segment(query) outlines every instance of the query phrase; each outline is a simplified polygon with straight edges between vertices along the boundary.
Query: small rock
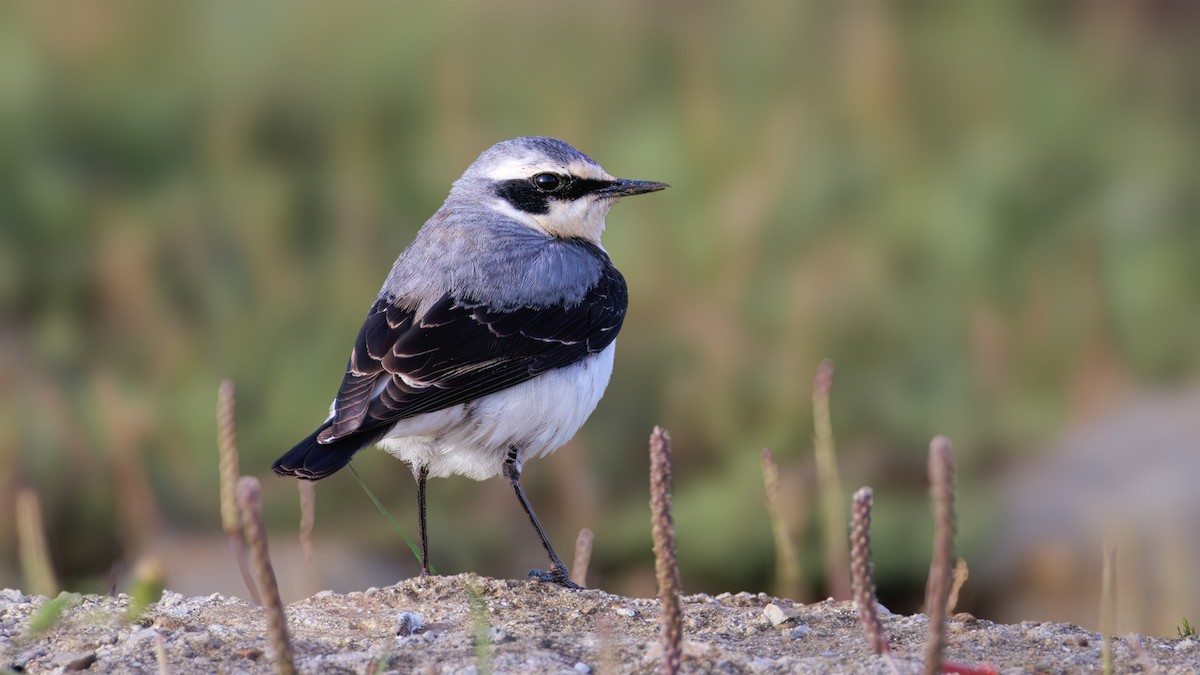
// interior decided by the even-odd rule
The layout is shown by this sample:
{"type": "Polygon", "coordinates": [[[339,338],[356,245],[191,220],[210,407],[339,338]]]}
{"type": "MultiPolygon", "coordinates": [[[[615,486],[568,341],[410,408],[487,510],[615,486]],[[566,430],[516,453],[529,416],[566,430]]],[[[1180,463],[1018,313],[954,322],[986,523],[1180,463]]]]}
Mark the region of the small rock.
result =
{"type": "Polygon", "coordinates": [[[159,633],[154,628],[142,628],[134,625],[135,632],[129,637],[129,641],[136,644],[137,643],[148,640],[154,640],[159,633]]]}
{"type": "Polygon", "coordinates": [[[489,632],[489,640],[494,644],[499,644],[510,640],[511,636],[508,632],[501,628],[497,627],[492,627],[489,632]]]}
{"type": "Polygon", "coordinates": [[[159,610],[173,608],[183,604],[186,599],[182,594],[170,591],[164,591],[156,604],[156,605],[159,610]]]}
{"type": "Polygon", "coordinates": [[[1181,641],[1175,645],[1174,650],[1180,652],[1188,652],[1196,649],[1199,644],[1195,639],[1188,638],[1181,641]]]}
{"type": "Polygon", "coordinates": [[[635,617],[638,615],[638,611],[634,609],[630,608],[618,608],[614,610],[616,614],[626,617],[635,617]]]}
{"type": "Polygon", "coordinates": [[[773,603],[765,605],[762,613],[773,626],[778,626],[789,621],[793,620],[794,617],[790,616],[779,606],[773,603]]]}
{"type": "Polygon", "coordinates": [[[97,657],[94,651],[63,654],[55,659],[55,663],[61,665],[65,672],[75,672],[88,669],[97,662],[97,657]]]}
{"type": "Polygon", "coordinates": [[[573,667],[574,671],[581,673],[585,675],[590,675],[593,670],[591,666],[583,662],[576,662],[573,667]]]}
{"type": "Polygon", "coordinates": [[[395,634],[398,636],[407,636],[417,632],[423,627],[423,621],[419,615],[415,613],[406,611],[399,615],[395,634]]]}
{"type": "Polygon", "coordinates": [[[251,660],[256,660],[260,658],[263,653],[261,650],[254,648],[245,648],[234,651],[234,655],[251,660]]]}
{"type": "Polygon", "coordinates": [[[805,625],[799,625],[791,631],[790,636],[793,639],[799,639],[804,637],[813,631],[812,627],[805,625]]]}

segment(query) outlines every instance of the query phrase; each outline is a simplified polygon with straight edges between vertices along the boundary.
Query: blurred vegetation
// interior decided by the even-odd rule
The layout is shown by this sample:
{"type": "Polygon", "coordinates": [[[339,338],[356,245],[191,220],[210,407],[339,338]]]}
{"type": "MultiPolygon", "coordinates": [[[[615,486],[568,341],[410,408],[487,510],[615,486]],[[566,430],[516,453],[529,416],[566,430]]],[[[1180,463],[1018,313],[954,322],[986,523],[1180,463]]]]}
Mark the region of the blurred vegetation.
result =
{"type": "MultiPolygon", "coordinates": [[[[760,448],[771,447],[782,468],[782,491],[797,519],[813,522],[811,381],[822,357],[838,364],[830,403],[847,493],[867,482],[876,488],[875,542],[882,601],[894,609],[920,594],[931,531],[924,480],[925,447],[936,432],[952,437],[959,456],[961,550],[969,558],[988,537],[989,507],[982,490],[993,470],[1044,446],[1066,427],[1131,391],[1195,383],[1200,367],[1200,13],[1189,2],[801,3],[47,3],[0,4],[0,514],[7,514],[18,486],[35,486],[45,505],[53,558],[68,589],[96,590],[164,531],[219,533],[214,408],[220,378],[237,381],[243,472],[258,474],[324,417],[360,322],[393,260],[476,154],[497,140],[534,133],[564,137],[616,175],[671,182],[673,189],[617,206],[604,243],[631,285],[631,305],[607,396],[573,445],[526,470],[532,500],[562,550],[585,525],[597,534],[590,577],[600,587],[652,594],[646,439],[655,423],[675,438],[676,517],[683,582],[687,591],[770,590],[774,555],[760,472],[760,448]]],[[[541,563],[541,553],[503,480],[481,485],[455,478],[431,484],[431,549],[438,568],[510,577],[541,563]]],[[[319,484],[317,536],[340,529],[394,560],[398,575],[416,571],[408,551],[345,472],[319,484]]],[[[372,450],[355,459],[392,512],[415,529],[415,491],[406,468],[372,450]]],[[[296,528],[292,483],[265,479],[265,513],[282,535],[296,528]]],[[[0,516],[0,586],[17,584],[11,517],[0,516]]],[[[816,529],[801,527],[809,593],[821,593],[816,529]]]]}

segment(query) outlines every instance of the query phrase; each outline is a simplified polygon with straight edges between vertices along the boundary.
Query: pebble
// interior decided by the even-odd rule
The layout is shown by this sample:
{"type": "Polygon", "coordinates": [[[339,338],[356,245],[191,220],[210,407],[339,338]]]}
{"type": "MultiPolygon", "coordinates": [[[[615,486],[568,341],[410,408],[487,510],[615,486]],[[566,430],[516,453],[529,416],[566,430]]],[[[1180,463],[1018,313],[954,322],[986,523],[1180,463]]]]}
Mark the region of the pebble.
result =
{"type": "Polygon", "coordinates": [[[765,605],[762,613],[773,626],[778,626],[793,619],[793,617],[789,616],[781,607],[773,603],[765,605]]]}
{"type": "Polygon", "coordinates": [[[1195,639],[1189,638],[1181,641],[1174,646],[1175,651],[1184,652],[1195,650],[1199,644],[1195,639]]]}
{"type": "Polygon", "coordinates": [[[423,619],[416,613],[406,611],[399,614],[395,635],[400,636],[407,636],[417,632],[423,627],[423,619]]]}
{"type": "Polygon", "coordinates": [[[799,639],[804,637],[813,631],[812,627],[805,625],[799,625],[791,631],[790,636],[793,639],[799,639]]]}
{"type": "Polygon", "coordinates": [[[158,631],[152,628],[141,628],[134,625],[135,631],[130,637],[129,642],[136,643],[147,640],[154,640],[158,633],[158,631]]]}
{"type": "Polygon", "coordinates": [[[164,591],[156,604],[157,609],[163,609],[172,608],[184,602],[185,598],[182,594],[170,591],[164,591]]]}
{"type": "Polygon", "coordinates": [[[89,668],[96,663],[97,657],[95,650],[86,652],[79,652],[69,653],[61,655],[55,659],[55,663],[62,666],[64,672],[73,672],[85,670],[89,668]]]}
{"type": "Polygon", "coordinates": [[[590,675],[592,672],[592,667],[585,663],[580,661],[575,663],[573,667],[573,671],[586,675],[590,675]]]}
{"type": "Polygon", "coordinates": [[[638,616],[638,611],[634,609],[630,608],[618,608],[614,610],[616,614],[623,616],[632,618],[638,616]]]}

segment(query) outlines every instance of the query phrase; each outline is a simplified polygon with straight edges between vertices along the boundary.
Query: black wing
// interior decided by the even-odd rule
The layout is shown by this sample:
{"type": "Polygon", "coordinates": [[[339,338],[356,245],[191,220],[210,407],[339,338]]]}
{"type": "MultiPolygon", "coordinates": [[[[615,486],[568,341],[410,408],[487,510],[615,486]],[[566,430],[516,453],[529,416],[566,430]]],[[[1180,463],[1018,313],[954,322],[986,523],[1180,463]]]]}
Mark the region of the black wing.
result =
{"type": "Polygon", "coordinates": [[[349,435],[373,432],[409,417],[463,403],[529,380],[543,372],[575,363],[590,354],[600,352],[614,340],[622,324],[627,305],[627,288],[623,278],[610,263],[578,304],[546,307],[523,307],[507,311],[494,310],[471,300],[444,296],[416,322],[412,312],[384,298],[375,303],[361,330],[335,403],[335,416],[317,439],[324,444],[349,435]]]}

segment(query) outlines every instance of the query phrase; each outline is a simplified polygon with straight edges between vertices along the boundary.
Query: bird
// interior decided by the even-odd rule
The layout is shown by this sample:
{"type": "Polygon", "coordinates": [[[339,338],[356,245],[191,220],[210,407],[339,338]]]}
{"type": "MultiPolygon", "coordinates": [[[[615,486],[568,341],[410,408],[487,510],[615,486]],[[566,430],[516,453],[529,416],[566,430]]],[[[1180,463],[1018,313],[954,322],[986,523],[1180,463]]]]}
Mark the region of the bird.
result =
{"type": "Polygon", "coordinates": [[[622,197],[664,190],[668,183],[616,178],[567,142],[542,135],[501,141],[483,152],[453,184],[444,204],[428,219],[393,265],[358,334],[327,420],[273,464],[274,473],[306,480],[319,480],[343,468],[359,450],[375,444],[409,465],[416,480],[422,576],[430,575],[426,514],[426,480],[456,474],[480,481],[502,475],[509,482],[551,561],[548,571],[533,570],[528,577],[576,589],[519,482],[525,462],[554,452],[574,436],[600,401],[613,370],[615,345],[628,306],[628,286],[601,243],[607,213],[622,197]]]}

